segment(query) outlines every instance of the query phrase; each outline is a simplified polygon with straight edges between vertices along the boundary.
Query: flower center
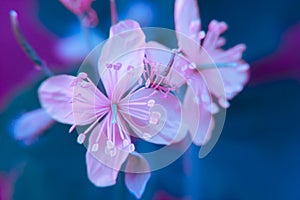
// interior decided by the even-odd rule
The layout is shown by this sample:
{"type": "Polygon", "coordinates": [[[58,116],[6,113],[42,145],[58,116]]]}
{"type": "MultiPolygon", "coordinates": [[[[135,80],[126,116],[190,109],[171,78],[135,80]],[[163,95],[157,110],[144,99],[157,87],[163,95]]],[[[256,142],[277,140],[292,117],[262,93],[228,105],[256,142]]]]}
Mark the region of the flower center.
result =
{"type": "Polygon", "coordinates": [[[116,122],[117,114],[117,104],[113,103],[111,106],[112,114],[112,122],[114,125],[117,121],[116,122]]]}

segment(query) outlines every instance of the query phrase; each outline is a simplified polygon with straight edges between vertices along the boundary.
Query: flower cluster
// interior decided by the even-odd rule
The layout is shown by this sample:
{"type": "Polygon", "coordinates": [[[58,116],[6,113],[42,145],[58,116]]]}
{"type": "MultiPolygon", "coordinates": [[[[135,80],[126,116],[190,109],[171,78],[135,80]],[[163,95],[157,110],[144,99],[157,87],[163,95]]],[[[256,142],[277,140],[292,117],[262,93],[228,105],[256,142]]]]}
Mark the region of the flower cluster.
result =
{"type": "MultiPolygon", "coordinates": [[[[226,40],[220,36],[227,28],[226,23],[213,20],[209,25],[207,33],[201,30],[201,23],[196,0],[175,0],[175,25],[178,48],[173,50],[155,41],[146,42],[145,34],[137,22],[130,20],[125,20],[115,24],[111,28],[109,37],[102,47],[98,60],[97,71],[102,87],[85,72],[80,72],[78,76],[64,75],[53,76],[44,81],[38,91],[41,104],[44,111],[39,111],[37,115],[46,115],[58,122],[71,125],[70,133],[77,127],[80,131],[76,142],[87,145],[86,161],[89,179],[97,186],[103,187],[115,184],[119,171],[125,166],[125,181],[128,188],[137,198],[141,196],[150,177],[151,167],[145,158],[137,152],[134,142],[137,138],[155,144],[168,145],[180,142],[189,136],[195,145],[201,145],[209,140],[215,123],[213,115],[218,112],[219,107],[228,108],[230,99],[240,92],[248,79],[248,64],[241,59],[245,47],[242,43],[227,50],[221,49],[226,40]]],[[[81,15],[85,4],[69,7],[74,13],[81,15]]],[[[45,125],[41,124],[36,129],[43,129],[53,122],[46,116],[45,125]]],[[[61,1],[68,6],[69,1],[61,1]]]]}

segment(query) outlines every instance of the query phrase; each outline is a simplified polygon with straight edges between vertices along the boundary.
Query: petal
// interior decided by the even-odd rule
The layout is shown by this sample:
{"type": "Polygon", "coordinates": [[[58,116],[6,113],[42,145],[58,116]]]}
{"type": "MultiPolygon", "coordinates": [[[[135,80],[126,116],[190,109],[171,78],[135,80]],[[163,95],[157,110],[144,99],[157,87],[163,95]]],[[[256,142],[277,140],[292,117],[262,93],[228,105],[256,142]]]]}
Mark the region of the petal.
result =
{"type": "Polygon", "coordinates": [[[198,33],[200,32],[201,28],[201,21],[199,15],[198,5],[197,0],[176,0],[175,3],[175,12],[174,10],[175,26],[176,34],[178,42],[178,46],[183,50],[183,52],[191,54],[196,51],[196,52],[199,51],[199,44],[198,33]]]}
{"type": "Polygon", "coordinates": [[[122,78],[125,75],[133,68],[137,71],[139,75],[134,76],[134,80],[131,81],[130,84],[126,85],[126,88],[130,88],[131,85],[137,81],[142,73],[143,69],[144,50],[146,45],[145,40],[145,36],[138,23],[132,20],[126,20],[122,21],[111,27],[110,34],[110,38],[106,42],[103,47],[101,55],[98,62],[98,70],[101,77],[107,93],[110,99],[115,88],[115,87],[122,78]]]}
{"type": "Polygon", "coordinates": [[[106,97],[97,89],[91,84],[77,77],[66,75],[60,75],[51,77],[43,82],[38,91],[39,95],[39,99],[42,106],[49,115],[54,119],[59,122],[69,124],[73,124],[76,122],[77,125],[83,125],[88,124],[95,120],[96,118],[97,107],[108,102],[106,97]]]}
{"type": "Polygon", "coordinates": [[[208,138],[212,131],[213,127],[211,126],[213,118],[211,108],[212,104],[212,100],[205,82],[200,73],[195,70],[191,70],[190,73],[189,84],[184,98],[183,109],[183,124],[185,125],[191,136],[193,143],[197,145],[201,145],[204,144],[205,139],[208,138]]]}
{"type": "Polygon", "coordinates": [[[148,162],[139,154],[135,152],[129,155],[128,160],[128,162],[126,167],[125,182],[127,187],[136,197],[137,198],[141,198],[142,195],[145,189],[147,183],[151,175],[150,170],[150,168],[148,162]]]}
{"type": "Polygon", "coordinates": [[[104,187],[113,185],[116,183],[116,179],[118,175],[118,171],[107,166],[94,157],[91,153],[87,152],[86,155],[86,161],[87,167],[88,177],[93,184],[99,187],[104,187]]]}
{"type": "MultiPolygon", "coordinates": [[[[198,4],[197,0],[176,0],[175,3],[174,17],[175,21],[175,28],[176,32],[179,32],[189,37],[198,32],[201,30],[201,23],[199,13],[198,4]]],[[[178,42],[181,43],[181,41],[178,42]]],[[[181,46],[183,45],[178,45],[181,46]]]]}
{"type": "Polygon", "coordinates": [[[166,145],[176,141],[179,131],[181,127],[181,105],[179,99],[171,93],[166,94],[166,93],[156,90],[152,88],[142,88],[130,95],[129,99],[123,101],[120,109],[124,118],[136,134],[139,137],[153,143],[166,145]]]}
{"type": "Polygon", "coordinates": [[[13,135],[16,140],[20,140],[26,142],[24,143],[28,145],[30,144],[40,136],[40,135],[54,124],[54,120],[43,110],[45,109],[39,109],[23,114],[15,123],[13,129],[13,135]]]}
{"type": "Polygon", "coordinates": [[[73,89],[72,84],[76,78],[72,76],[66,75],[61,75],[57,76],[54,76],[44,81],[40,87],[38,91],[40,102],[42,106],[49,115],[54,119],[59,122],[68,124],[72,124],[74,123],[72,111],[72,106],[71,101],[72,103],[73,89]]]}
{"type": "Polygon", "coordinates": [[[107,117],[105,117],[100,123],[92,132],[89,138],[88,150],[89,160],[87,160],[87,166],[89,178],[95,185],[101,187],[108,186],[114,184],[118,173],[122,165],[128,156],[128,152],[122,149],[122,141],[120,137],[119,129],[115,128],[116,134],[115,152],[113,155],[109,154],[107,147],[107,141],[108,139],[107,134],[109,134],[107,127],[107,117]]]}
{"type": "Polygon", "coordinates": [[[241,91],[246,83],[248,82],[249,78],[249,65],[246,63],[239,63],[237,67],[225,68],[220,69],[220,72],[224,83],[224,87],[227,99],[231,99],[241,91]]]}

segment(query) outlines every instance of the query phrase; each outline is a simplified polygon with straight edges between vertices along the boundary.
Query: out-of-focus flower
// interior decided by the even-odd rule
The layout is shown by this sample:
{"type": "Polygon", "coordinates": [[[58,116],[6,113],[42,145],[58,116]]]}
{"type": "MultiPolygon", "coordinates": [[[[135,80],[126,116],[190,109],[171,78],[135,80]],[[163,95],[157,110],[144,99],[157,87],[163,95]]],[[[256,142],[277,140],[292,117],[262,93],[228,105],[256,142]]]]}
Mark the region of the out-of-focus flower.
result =
{"type": "Polygon", "coordinates": [[[98,23],[98,19],[96,11],[91,7],[91,5],[94,0],[60,0],[61,3],[68,9],[80,18],[83,25],[89,27],[93,27],[97,25],[98,23]]]}
{"type": "Polygon", "coordinates": [[[54,124],[54,120],[43,110],[45,109],[37,109],[26,113],[16,120],[13,126],[13,136],[16,140],[21,141],[25,144],[28,145],[32,144],[40,135],[54,124]]]}
{"type": "Polygon", "coordinates": [[[252,75],[250,81],[250,85],[255,85],[267,82],[269,81],[282,79],[287,78],[294,78],[300,81],[300,66],[299,68],[300,58],[299,54],[300,48],[300,42],[299,38],[300,32],[300,21],[297,24],[288,29],[282,38],[281,43],[278,50],[273,54],[253,63],[253,67],[251,69],[251,73],[252,75]]]}
{"type": "Polygon", "coordinates": [[[222,46],[227,42],[224,38],[219,36],[227,30],[227,24],[224,22],[219,22],[215,20],[210,22],[207,33],[201,30],[201,22],[199,13],[197,0],[175,0],[175,28],[177,33],[178,45],[181,50],[188,58],[192,62],[196,63],[207,83],[211,93],[218,99],[218,104],[225,108],[229,107],[228,99],[232,99],[235,95],[241,91],[248,80],[249,76],[248,71],[249,65],[242,60],[242,54],[246,48],[244,44],[239,44],[227,50],[222,49],[222,46]],[[210,58],[206,56],[203,50],[205,50],[211,58],[218,68],[219,69],[207,69],[206,65],[210,63],[210,58]],[[216,81],[216,77],[219,72],[223,81],[216,81]]]}
{"type": "MultiPolygon", "coordinates": [[[[186,131],[182,131],[182,139],[185,135],[184,132],[189,132],[193,141],[196,145],[201,145],[207,142],[210,138],[215,125],[213,114],[217,113],[219,109],[217,105],[212,100],[211,94],[217,98],[219,105],[225,108],[229,107],[228,100],[233,98],[239,92],[243,89],[244,84],[248,81],[249,75],[248,73],[249,65],[241,59],[243,51],[245,50],[245,45],[241,44],[227,50],[221,48],[226,42],[224,38],[219,36],[227,30],[227,25],[223,22],[218,22],[214,20],[209,24],[209,31],[205,34],[201,29],[201,23],[199,15],[198,5],[196,0],[175,0],[175,26],[179,49],[187,58],[192,64],[181,65],[181,70],[190,83],[191,87],[187,89],[184,100],[183,107],[183,118],[186,131]],[[194,123],[197,118],[199,119],[197,124],[194,123]],[[196,99],[192,97],[196,94],[196,99]],[[217,68],[213,68],[216,64],[217,68]],[[199,76],[199,71],[201,75],[199,76]]],[[[160,48],[166,48],[157,43],[155,45],[160,48]]]]}
{"type": "Polygon", "coordinates": [[[13,190],[13,186],[15,182],[16,176],[16,174],[12,172],[7,174],[7,173],[0,172],[0,200],[11,200],[12,198],[13,190]]]}
{"type": "Polygon", "coordinates": [[[97,186],[107,186],[115,184],[118,173],[123,163],[127,160],[125,182],[131,192],[140,197],[150,176],[149,167],[146,160],[135,151],[135,147],[131,139],[131,135],[141,138],[149,142],[166,145],[172,143],[180,123],[181,114],[180,105],[175,95],[161,88],[156,88],[161,85],[150,84],[149,78],[142,79],[146,76],[150,77],[150,73],[145,73],[144,59],[146,43],[144,34],[140,28],[139,24],[134,21],[126,20],[111,27],[110,37],[103,47],[98,64],[98,71],[106,92],[99,90],[86,73],[80,73],[77,77],[66,75],[53,76],[42,83],[39,89],[39,96],[42,106],[49,115],[57,121],[66,124],[72,124],[71,131],[77,126],[90,125],[87,129],[78,136],[78,144],[86,143],[85,139],[90,132],[88,144],[88,151],[86,156],[89,179],[97,186]],[[165,110],[159,110],[161,105],[165,110]]]}
{"type": "Polygon", "coordinates": [[[189,200],[192,198],[188,196],[186,197],[182,197],[180,198],[172,196],[166,192],[164,191],[159,191],[157,192],[156,192],[153,198],[153,200],[180,200],[178,199],[183,200],[189,200]]]}

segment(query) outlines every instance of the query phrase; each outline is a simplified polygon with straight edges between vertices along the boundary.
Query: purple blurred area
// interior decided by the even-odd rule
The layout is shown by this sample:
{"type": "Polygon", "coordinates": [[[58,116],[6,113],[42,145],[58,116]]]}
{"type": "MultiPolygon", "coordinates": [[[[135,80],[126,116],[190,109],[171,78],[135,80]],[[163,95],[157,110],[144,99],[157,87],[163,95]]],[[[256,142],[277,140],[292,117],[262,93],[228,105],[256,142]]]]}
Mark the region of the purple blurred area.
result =
{"type": "Polygon", "coordinates": [[[277,80],[288,79],[288,78],[300,80],[300,22],[286,30],[280,41],[280,44],[277,50],[273,53],[260,60],[253,62],[252,67],[251,74],[251,78],[250,85],[257,85],[259,84],[277,80]]]}
{"type": "Polygon", "coordinates": [[[51,69],[58,70],[63,66],[66,67],[67,61],[57,54],[56,47],[59,40],[58,36],[49,31],[39,20],[38,13],[38,2],[35,0],[5,0],[1,2],[0,11],[1,30],[0,45],[0,78],[1,82],[0,87],[0,111],[7,104],[15,91],[22,88],[35,80],[40,73],[35,69],[34,63],[30,60],[28,58],[22,50],[14,37],[10,23],[9,12],[14,9],[19,15],[20,26],[25,36],[33,47],[50,67],[51,69]]]}

